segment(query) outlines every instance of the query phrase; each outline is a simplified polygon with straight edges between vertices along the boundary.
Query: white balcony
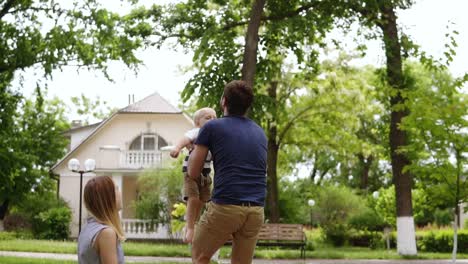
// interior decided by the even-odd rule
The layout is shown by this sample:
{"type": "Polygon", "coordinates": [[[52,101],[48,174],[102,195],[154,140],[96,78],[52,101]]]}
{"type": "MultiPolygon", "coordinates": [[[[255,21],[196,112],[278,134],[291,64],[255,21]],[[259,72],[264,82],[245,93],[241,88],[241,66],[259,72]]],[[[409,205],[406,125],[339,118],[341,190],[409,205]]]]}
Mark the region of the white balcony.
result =
{"type": "Polygon", "coordinates": [[[167,225],[158,225],[154,223],[150,220],[132,219],[122,219],[122,223],[126,238],[131,239],[181,239],[181,232],[174,234],[170,234],[168,230],[169,226],[167,225]]]}
{"type": "Polygon", "coordinates": [[[152,151],[130,150],[121,151],[120,158],[120,167],[123,168],[140,169],[145,168],[158,167],[162,167],[163,152],[158,151],[152,151]]]}

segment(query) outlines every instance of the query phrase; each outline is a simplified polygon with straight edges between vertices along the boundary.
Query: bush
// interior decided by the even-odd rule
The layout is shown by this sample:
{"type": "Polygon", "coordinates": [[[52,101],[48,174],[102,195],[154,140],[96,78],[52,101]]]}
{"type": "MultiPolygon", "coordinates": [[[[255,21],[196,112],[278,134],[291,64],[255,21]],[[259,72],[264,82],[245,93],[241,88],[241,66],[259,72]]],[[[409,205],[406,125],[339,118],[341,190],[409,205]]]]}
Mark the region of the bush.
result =
{"type": "Polygon", "coordinates": [[[182,190],[184,176],[181,170],[183,158],[182,154],[179,159],[166,168],[162,169],[158,168],[154,168],[146,170],[139,176],[138,181],[139,194],[138,198],[133,205],[135,209],[137,217],[143,219],[149,219],[153,221],[157,224],[169,224],[171,219],[171,212],[174,204],[182,200],[181,190],[182,190]]]}
{"type": "Polygon", "coordinates": [[[24,217],[31,225],[32,232],[36,238],[59,239],[67,239],[69,234],[69,227],[71,220],[71,212],[65,201],[56,198],[54,193],[32,193],[26,197],[23,201],[15,207],[14,212],[24,217]]]}
{"type": "Polygon", "coordinates": [[[383,218],[377,214],[374,210],[368,208],[366,209],[365,209],[363,213],[354,216],[350,218],[349,223],[350,227],[357,229],[355,230],[366,231],[383,231],[385,224],[383,218]]]}
{"type": "Polygon", "coordinates": [[[349,218],[362,212],[364,203],[361,198],[352,192],[349,188],[330,186],[326,186],[319,192],[319,196],[317,200],[317,204],[313,211],[314,216],[316,217],[324,233],[326,239],[335,246],[340,246],[344,245],[347,239],[349,230],[348,222],[349,218]]]}
{"type": "Polygon", "coordinates": [[[381,232],[380,232],[358,231],[356,232],[351,234],[348,239],[349,243],[351,246],[364,247],[368,247],[372,249],[380,248],[384,247],[384,243],[383,236],[381,232]]]}
{"type": "Polygon", "coordinates": [[[36,223],[34,231],[38,238],[45,239],[62,240],[67,239],[70,233],[70,229],[69,228],[71,220],[71,210],[67,207],[59,207],[55,208],[52,208],[44,212],[42,212],[34,218],[36,223]]]}
{"type": "Polygon", "coordinates": [[[0,232],[0,241],[5,240],[12,240],[16,239],[15,233],[13,232],[0,232]]]}
{"type": "MultiPolygon", "coordinates": [[[[441,230],[439,231],[432,231],[427,233],[420,236],[417,242],[418,247],[423,251],[436,252],[451,252],[453,248],[453,230],[441,230]]],[[[459,230],[458,235],[458,253],[468,253],[468,231],[463,230],[459,230]]]]}
{"type": "Polygon", "coordinates": [[[15,213],[14,213],[5,217],[4,222],[4,227],[6,231],[15,231],[19,230],[30,229],[31,228],[31,224],[25,216],[15,213]]]}
{"type": "Polygon", "coordinates": [[[450,209],[436,209],[434,213],[434,220],[435,224],[439,227],[445,226],[449,226],[451,222],[452,220],[453,222],[453,214],[450,209]]]}

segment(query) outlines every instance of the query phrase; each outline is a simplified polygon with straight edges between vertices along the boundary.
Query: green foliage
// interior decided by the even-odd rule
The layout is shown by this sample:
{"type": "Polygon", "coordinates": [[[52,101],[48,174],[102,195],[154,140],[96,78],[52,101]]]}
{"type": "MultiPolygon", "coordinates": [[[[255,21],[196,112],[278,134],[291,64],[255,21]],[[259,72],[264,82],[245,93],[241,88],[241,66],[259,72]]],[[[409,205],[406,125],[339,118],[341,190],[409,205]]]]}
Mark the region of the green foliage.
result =
{"type": "Polygon", "coordinates": [[[363,247],[368,247],[372,249],[381,248],[383,248],[383,236],[381,232],[359,231],[355,232],[351,232],[348,239],[349,243],[350,246],[363,247]]]}
{"type": "Polygon", "coordinates": [[[3,223],[4,227],[6,231],[15,231],[29,229],[31,228],[31,223],[23,216],[19,214],[15,213],[14,214],[10,214],[5,217],[3,223]]]}
{"type": "Polygon", "coordinates": [[[183,182],[183,175],[181,167],[183,157],[180,157],[177,161],[172,163],[166,168],[158,168],[146,170],[138,177],[139,195],[138,200],[135,202],[136,214],[138,218],[145,219],[151,219],[158,223],[170,223],[172,209],[175,204],[182,198],[181,193],[183,182]]]}
{"type": "Polygon", "coordinates": [[[348,187],[324,186],[319,192],[313,212],[319,223],[327,240],[336,246],[342,246],[346,241],[349,234],[349,228],[348,223],[349,219],[355,215],[360,213],[363,209],[362,205],[363,203],[362,199],[352,192],[348,187]]]}
{"type": "Polygon", "coordinates": [[[388,226],[396,227],[396,203],[394,186],[388,188],[379,190],[379,196],[375,201],[373,200],[370,201],[371,206],[383,220],[384,224],[388,226]]]}
{"type": "Polygon", "coordinates": [[[438,208],[434,211],[434,221],[436,225],[440,227],[449,226],[450,224],[453,220],[453,214],[452,210],[448,209],[444,209],[442,210],[438,208]]]}
{"type": "Polygon", "coordinates": [[[60,69],[66,65],[73,65],[86,67],[90,69],[103,69],[106,74],[107,63],[112,60],[121,60],[128,66],[134,67],[140,62],[133,52],[144,45],[143,40],[145,36],[136,34],[130,35],[126,32],[139,25],[132,25],[133,20],[122,17],[103,8],[98,2],[89,0],[85,1],[73,1],[66,4],[59,2],[34,0],[32,1],[11,1],[11,5],[5,4],[0,15],[0,75],[26,69],[37,65],[43,70],[45,75],[51,75],[53,70],[60,69]]]}
{"type": "Polygon", "coordinates": [[[428,201],[442,208],[450,207],[455,208],[455,200],[457,204],[468,200],[468,182],[461,177],[467,174],[465,153],[468,153],[468,134],[466,130],[468,123],[466,116],[466,110],[468,106],[467,95],[462,90],[463,80],[453,78],[444,67],[427,69],[419,64],[413,63],[407,65],[405,74],[412,89],[405,96],[409,97],[408,104],[411,113],[404,121],[402,127],[410,133],[412,137],[411,144],[404,150],[414,161],[408,169],[415,175],[419,183],[418,187],[426,191],[428,201]]]}
{"type": "Polygon", "coordinates": [[[172,217],[171,222],[171,229],[173,233],[180,232],[185,225],[184,217],[187,209],[185,204],[183,203],[177,203],[173,205],[174,209],[171,213],[172,217]]]}
{"type": "Polygon", "coordinates": [[[7,203],[7,211],[10,206],[18,204],[29,192],[44,193],[54,189],[54,182],[49,174],[49,170],[64,154],[68,141],[61,134],[69,127],[64,115],[64,105],[57,99],[47,101],[43,99],[42,91],[37,87],[35,96],[30,99],[24,99],[18,94],[5,89],[0,92],[0,121],[5,125],[0,134],[0,155],[2,162],[0,173],[0,204],[7,203]]]}
{"type": "Polygon", "coordinates": [[[71,210],[67,207],[64,206],[62,207],[51,208],[46,211],[40,213],[34,217],[35,223],[35,230],[37,237],[41,239],[62,240],[68,239],[70,232],[69,228],[71,221],[71,210]]]}
{"type": "Polygon", "coordinates": [[[353,216],[349,219],[349,223],[350,227],[357,229],[355,230],[364,231],[383,231],[385,224],[383,218],[376,212],[372,209],[368,208],[365,208],[361,213],[353,216]]]}
{"type": "Polygon", "coordinates": [[[280,194],[279,197],[280,206],[279,204],[281,218],[281,222],[286,223],[300,223],[315,224],[311,222],[311,209],[306,202],[313,196],[312,191],[313,186],[311,184],[307,184],[308,179],[296,179],[295,181],[291,181],[286,179],[280,179],[279,190],[280,194]]]}
{"type": "Polygon", "coordinates": [[[117,110],[105,105],[108,103],[102,100],[98,97],[95,99],[91,99],[82,94],[78,97],[71,97],[71,100],[77,109],[77,113],[80,117],[86,123],[84,124],[89,124],[89,118],[97,119],[98,120],[102,120],[109,117],[112,113],[117,110]]]}
{"type": "Polygon", "coordinates": [[[12,209],[14,213],[24,217],[31,225],[32,232],[36,238],[58,239],[60,240],[67,239],[69,234],[69,226],[71,222],[71,211],[65,201],[56,199],[55,194],[50,192],[44,193],[35,193],[29,194],[19,203],[12,209]]]}
{"type": "Polygon", "coordinates": [[[13,232],[0,232],[0,241],[5,240],[12,240],[16,239],[15,233],[13,232]]]}
{"type": "MultiPolygon", "coordinates": [[[[432,231],[418,238],[417,244],[420,249],[424,251],[437,252],[451,252],[453,248],[453,231],[449,230],[442,230],[438,231],[432,231]]],[[[468,232],[464,230],[460,230],[458,233],[458,253],[468,253],[468,232]]]]}

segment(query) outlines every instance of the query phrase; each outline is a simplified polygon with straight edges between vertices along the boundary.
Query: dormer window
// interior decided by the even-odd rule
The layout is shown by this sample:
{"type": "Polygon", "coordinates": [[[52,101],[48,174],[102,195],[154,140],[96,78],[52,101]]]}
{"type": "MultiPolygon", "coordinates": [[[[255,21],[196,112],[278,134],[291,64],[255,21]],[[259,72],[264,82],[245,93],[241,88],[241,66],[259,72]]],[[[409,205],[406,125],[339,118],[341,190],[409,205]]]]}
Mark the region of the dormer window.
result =
{"type": "Polygon", "coordinates": [[[143,134],[134,139],[130,145],[129,150],[135,150],[152,151],[159,150],[160,148],[168,145],[166,141],[161,137],[154,133],[150,133],[152,134],[143,134]],[[157,150],[156,148],[157,145],[157,150]]]}

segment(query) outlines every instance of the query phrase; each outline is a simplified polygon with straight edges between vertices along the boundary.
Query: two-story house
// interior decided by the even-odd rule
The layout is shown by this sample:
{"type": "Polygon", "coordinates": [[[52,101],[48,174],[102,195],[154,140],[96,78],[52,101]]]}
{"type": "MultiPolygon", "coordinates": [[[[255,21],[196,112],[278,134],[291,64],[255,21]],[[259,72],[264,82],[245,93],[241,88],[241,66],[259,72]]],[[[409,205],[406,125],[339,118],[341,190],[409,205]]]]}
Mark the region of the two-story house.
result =
{"type": "MultiPolygon", "coordinates": [[[[165,146],[173,145],[185,132],[193,127],[193,121],[181,111],[162,98],[159,94],[155,93],[118,111],[105,120],[96,124],[73,128],[67,133],[70,137],[70,151],[58,162],[52,168],[52,172],[59,176],[59,194],[71,207],[73,214],[71,227],[72,237],[76,237],[78,233],[79,197],[80,174],[69,170],[67,164],[70,159],[75,158],[79,160],[82,165],[87,158],[95,159],[96,167],[93,173],[85,173],[83,179],[83,188],[88,180],[94,176],[106,175],[111,176],[122,192],[123,208],[121,212],[122,222],[128,238],[154,238],[167,236],[165,229],[153,233],[145,231],[150,223],[143,220],[135,219],[135,212],[131,204],[137,199],[137,182],[138,175],[145,169],[151,167],[162,167],[170,158],[168,152],[160,149],[165,146]]],[[[83,204],[82,223],[86,222],[87,213],[83,204]]]]}

